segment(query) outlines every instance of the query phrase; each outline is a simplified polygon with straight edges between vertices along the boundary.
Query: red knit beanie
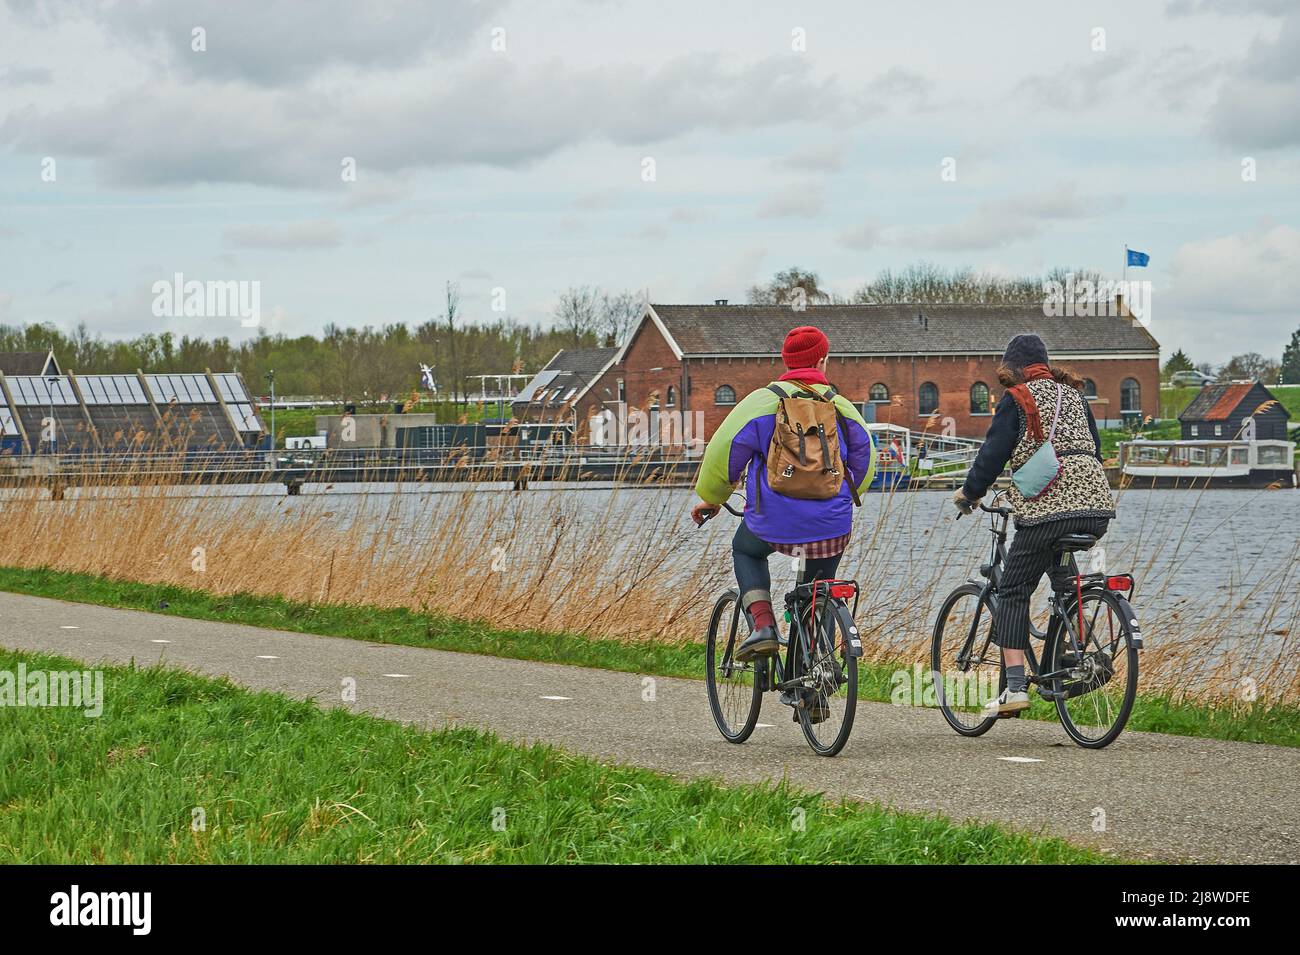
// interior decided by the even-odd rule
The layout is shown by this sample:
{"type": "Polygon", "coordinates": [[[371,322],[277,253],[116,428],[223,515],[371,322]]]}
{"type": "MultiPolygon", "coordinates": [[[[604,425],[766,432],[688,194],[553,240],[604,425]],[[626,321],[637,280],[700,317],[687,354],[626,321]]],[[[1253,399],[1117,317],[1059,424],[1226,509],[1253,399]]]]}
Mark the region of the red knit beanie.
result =
{"type": "Polygon", "coordinates": [[[782,359],[788,369],[812,368],[829,353],[829,341],[826,335],[816,327],[802,326],[794,329],[786,336],[782,349],[782,359]]]}

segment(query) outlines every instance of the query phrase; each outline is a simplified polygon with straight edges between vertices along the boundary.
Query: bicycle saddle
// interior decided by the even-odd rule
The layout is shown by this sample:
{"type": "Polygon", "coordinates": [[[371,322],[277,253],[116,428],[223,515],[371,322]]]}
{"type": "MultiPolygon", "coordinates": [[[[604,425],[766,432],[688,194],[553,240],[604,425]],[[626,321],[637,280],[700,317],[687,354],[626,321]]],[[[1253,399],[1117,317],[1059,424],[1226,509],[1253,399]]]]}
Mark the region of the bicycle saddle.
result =
{"type": "Polygon", "coordinates": [[[1072,552],[1090,550],[1096,545],[1098,539],[1095,535],[1081,534],[1068,534],[1057,540],[1053,547],[1059,552],[1072,552]]]}

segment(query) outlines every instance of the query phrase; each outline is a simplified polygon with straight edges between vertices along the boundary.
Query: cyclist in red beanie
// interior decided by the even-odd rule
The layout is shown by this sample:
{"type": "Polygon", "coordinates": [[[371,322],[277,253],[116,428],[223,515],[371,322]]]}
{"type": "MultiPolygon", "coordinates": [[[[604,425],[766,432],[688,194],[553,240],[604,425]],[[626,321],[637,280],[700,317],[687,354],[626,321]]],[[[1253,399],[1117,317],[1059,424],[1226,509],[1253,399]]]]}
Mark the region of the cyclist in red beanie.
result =
{"type": "MultiPolygon", "coordinates": [[[[707,445],[696,489],[701,500],[691,512],[697,524],[715,515],[744,477],[747,496],[744,519],[733,540],[733,559],[742,602],[753,631],[735,652],[737,661],[779,653],[780,637],[772,607],[767,559],[775,551],[801,559],[800,582],[833,578],[850,537],[854,501],[873,479],[876,458],[872,438],[856,405],[836,392],[826,376],[830,341],[820,329],[808,326],[794,328],[786,337],[780,354],[788,370],[777,380],[748,394],[729,414],[707,445]],[[839,460],[823,461],[824,471],[840,479],[824,499],[789,496],[771,487],[767,457],[787,398],[804,398],[834,403],[839,460]]],[[[801,434],[799,443],[825,452],[830,446],[816,433],[801,434]]]]}

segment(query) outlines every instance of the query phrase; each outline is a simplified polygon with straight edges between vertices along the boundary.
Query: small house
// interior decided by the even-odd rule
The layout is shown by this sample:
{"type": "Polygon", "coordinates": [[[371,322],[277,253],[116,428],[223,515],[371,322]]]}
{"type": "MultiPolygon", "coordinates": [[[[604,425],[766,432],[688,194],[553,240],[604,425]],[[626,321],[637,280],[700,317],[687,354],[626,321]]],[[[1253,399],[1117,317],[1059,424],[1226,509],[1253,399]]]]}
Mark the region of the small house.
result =
{"type": "Polygon", "coordinates": [[[1205,386],[1179,415],[1182,440],[1232,440],[1247,437],[1245,420],[1253,417],[1254,427],[1253,440],[1287,440],[1288,412],[1260,381],[1236,381],[1205,386]]]}

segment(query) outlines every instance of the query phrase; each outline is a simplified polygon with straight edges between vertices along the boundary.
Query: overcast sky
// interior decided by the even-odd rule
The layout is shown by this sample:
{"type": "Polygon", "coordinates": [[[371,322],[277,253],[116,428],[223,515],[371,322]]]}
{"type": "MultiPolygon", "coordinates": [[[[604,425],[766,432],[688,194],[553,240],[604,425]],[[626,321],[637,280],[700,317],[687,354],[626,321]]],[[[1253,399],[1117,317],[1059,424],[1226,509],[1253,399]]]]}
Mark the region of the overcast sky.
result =
{"type": "Polygon", "coordinates": [[[259,280],[267,330],[318,333],[325,324],[417,323],[439,313],[443,282],[460,282],[465,317],[492,319],[492,289],[502,288],[508,315],[544,322],[559,291],[573,283],[647,291],[654,302],[742,300],[747,287],[794,263],[820,272],[824,284],[845,295],[881,270],[923,260],[1014,275],[1073,265],[1120,277],[1125,243],[1151,254],[1151,268],[1129,272],[1153,283],[1152,331],[1167,352],[1181,346],[1197,361],[1219,361],[1246,349],[1277,357],[1300,317],[1300,5],[1286,0],[1141,0],[1080,4],[1025,2],[616,2],[539,0],[405,3],[394,0],[0,1],[0,322],[85,323],[110,338],[152,331],[244,337],[238,319],[154,318],[151,287],[158,279],[259,280]],[[345,159],[356,160],[356,182],[342,178],[345,159]],[[955,182],[941,176],[946,157],[955,160],[955,182]],[[195,28],[202,28],[207,50],[193,50],[195,28]]]}

